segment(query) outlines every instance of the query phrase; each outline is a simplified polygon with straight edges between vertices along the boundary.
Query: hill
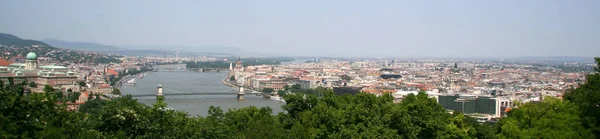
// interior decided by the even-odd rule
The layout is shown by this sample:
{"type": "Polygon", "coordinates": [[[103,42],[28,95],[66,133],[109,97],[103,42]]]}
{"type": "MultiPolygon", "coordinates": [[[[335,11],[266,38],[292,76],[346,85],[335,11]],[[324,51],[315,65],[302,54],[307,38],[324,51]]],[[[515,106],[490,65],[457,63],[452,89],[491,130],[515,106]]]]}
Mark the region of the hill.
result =
{"type": "Polygon", "coordinates": [[[181,56],[204,56],[227,55],[227,56],[234,55],[239,55],[248,54],[243,50],[238,48],[232,47],[210,47],[188,46],[149,46],[135,45],[113,46],[92,42],[77,42],[60,40],[58,39],[48,38],[41,41],[51,45],[60,48],[92,52],[100,52],[108,54],[113,54],[135,56],[155,56],[174,55],[176,50],[182,50],[181,56]],[[169,50],[161,50],[165,48],[169,48],[169,50]]]}
{"type": "Polygon", "coordinates": [[[177,50],[179,50],[191,56],[202,55],[247,55],[245,56],[252,55],[260,55],[253,52],[249,52],[245,50],[236,47],[216,46],[196,46],[174,45],[125,45],[119,47],[126,48],[133,51],[144,50],[144,51],[153,50],[166,51],[161,49],[169,49],[169,51],[173,51],[172,53],[177,50]]]}
{"type": "Polygon", "coordinates": [[[26,40],[10,34],[4,34],[0,33],[0,44],[3,45],[27,46],[38,45],[52,46],[58,48],[66,49],[89,52],[100,52],[106,54],[110,54],[136,56],[156,56],[175,55],[175,51],[180,50],[182,56],[223,56],[246,55],[264,56],[264,54],[249,52],[239,48],[233,47],[209,46],[189,46],[167,45],[132,45],[114,46],[93,42],[80,42],[68,41],[51,38],[44,39],[40,41],[34,40],[26,40]]]}
{"type": "Polygon", "coordinates": [[[85,42],[73,42],[55,39],[49,38],[47,39],[43,39],[42,42],[44,42],[50,45],[60,48],[61,48],[84,51],[97,52],[117,51],[121,49],[114,46],[111,46],[97,43],[85,42]]]}
{"type": "Polygon", "coordinates": [[[30,40],[22,39],[18,37],[11,34],[0,33],[0,44],[5,45],[16,45],[23,46],[40,45],[49,45],[43,42],[34,40],[30,40]]]}
{"type": "Polygon", "coordinates": [[[22,39],[16,36],[9,34],[0,33],[0,53],[1,51],[0,58],[8,59],[14,61],[27,55],[27,53],[32,52],[36,53],[38,57],[42,57],[47,58],[51,60],[63,63],[108,63],[112,62],[115,63],[120,61],[113,56],[99,53],[89,52],[76,51],[74,50],[57,48],[40,41],[34,40],[30,40],[22,39]]]}

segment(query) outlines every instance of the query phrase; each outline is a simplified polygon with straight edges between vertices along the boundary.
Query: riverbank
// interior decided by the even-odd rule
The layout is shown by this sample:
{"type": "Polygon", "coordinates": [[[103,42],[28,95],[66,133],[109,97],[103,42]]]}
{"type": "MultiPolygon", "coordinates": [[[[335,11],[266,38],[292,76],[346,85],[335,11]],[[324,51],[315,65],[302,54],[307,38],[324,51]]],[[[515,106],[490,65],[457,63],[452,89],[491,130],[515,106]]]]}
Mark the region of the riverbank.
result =
{"type": "Polygon", "coordinates": [[[281,108],[282,103],[270,99],[266,99],[261,96],[251,95],[246,95],[243,100],[238,100],[235,89],[230,85],[223,83],[223,79],[227,77],[228,73],[204,72],[206,73],[198,72],[188,71],[186,72],[154,72],[150,73],[142,80],[137,81],[135,86],[131,86],[123,85],[120,89],[124,96],[125,95],[130,94],[134,96],[143,95],[140,97],[133,97],[140,102],[150,106],[157,102],[155,96],[157,89],[156,85],[161,84],[163,85],[163,94],[176,93],[174,94],[187,93],[196,93],[202,95],[168,95],[165,97],[165,101],[172,109],[188,112],[191,116],[200,115],[204,116],[208,115],[208,110],[210,106],[220,107],[224,110],[244,108],[249,106],[264,107],[269,107],[273,109],[273,114],[284,111],[281,108]],[[200,93],[213,94],[218,93],[229,94],[227,95],[203,95],[200,93]]]}
{"type": "Polygon", "coordinates": [[[141,72],[133,75],[127,75],[118,80],[113,87],[116,88],[122,88],[120,87],[124,84],[122,83],[125,82],[137,77],[138,76],[142,74],[145,74],[151,71],[143,71],[145,72],[141,72]]]}
{"type": "MultiPolygon", "coordinates": [[[[243,89],[248,90],[254,92],[260,92],[256,94],[258,95],[257,96],[259,95],[264,97],[262,98],[271,98],[271,95],[267,93],[266,93],[256,90],[244,87],[246,88],[243,89]]],[[[227,79],[223,80],[222,79],[222,83],[225,85],[232,87],[239,88],[239,86],[234,84],[227,81],[227,79]]]]}

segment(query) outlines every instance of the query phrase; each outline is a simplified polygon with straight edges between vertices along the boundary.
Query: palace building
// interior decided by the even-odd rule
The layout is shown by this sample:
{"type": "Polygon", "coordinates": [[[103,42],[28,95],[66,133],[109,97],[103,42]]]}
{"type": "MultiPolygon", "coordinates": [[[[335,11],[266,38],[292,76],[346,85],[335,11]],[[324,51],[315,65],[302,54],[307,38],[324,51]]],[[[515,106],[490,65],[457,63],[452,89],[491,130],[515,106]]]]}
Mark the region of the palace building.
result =
{"type": "Polygon", "coordinates": [[[9,77],[12,77],[15,83],[26,81],[32,81],[36,83],[38,87],[42,87],[46,85],[50,85],[54,87],[59,87],[63,85],[73,85],[77,83],[77,76],[75,72],[69,71],[67,67],[53,65],[39,66],[36,53],[31,52],[27,54],[25,63],[13,63],[7,66],[0,66],[0,80],[7,82],[9,77]]]}

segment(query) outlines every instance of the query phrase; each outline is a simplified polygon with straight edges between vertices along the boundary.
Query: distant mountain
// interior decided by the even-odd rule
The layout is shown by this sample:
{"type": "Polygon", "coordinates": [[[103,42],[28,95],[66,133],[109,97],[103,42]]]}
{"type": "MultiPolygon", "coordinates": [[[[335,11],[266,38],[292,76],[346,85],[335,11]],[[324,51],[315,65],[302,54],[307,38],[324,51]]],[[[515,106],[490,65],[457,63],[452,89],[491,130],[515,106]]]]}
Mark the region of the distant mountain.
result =
{"type": "MultiPolygon", "coordinates": [[[[176,51],[174,50],[121,50],[123,51],[106,52],[112,54],[116,54],[128,56],[157,56],[161,57],[166,56],[175,56],[176,51]]],[[[192,52],[182,51],[179,56],[186,57],[209,56],[235,56],[235,54],[227,53],[222,53],[202,52],[192,52]]]]}
{"type": "Polygon", "coordinates": [[[49,45],[47,44],[39,41],[33,40],[22,39],[16,36],[10,34],[0,33],[0,44],[5,45],[14,45],[23,46],[40,45],[49,45]]]}
{"type": "Polygon", "coordinates": [[[266,55],[253,52],[249,52],[239,48],[233,47],[209,46],[192,46],[170,45],[133,45],[113,46],[92,42],[80,42],[68,41],[50,38],[39,41],[33,40],[25,40],[10,34],[4,34],[0,33],[0,44],[9,45],[28,46],[36,44],[40,44],[59,48],[90,52],[101,52],[107,54],[132,55],[143,56],[163,56],[174,55],[176,50],[182,51],[181,56],[230,56],[234,55],[257,56],[264,56],[266,55]]]}
{"type": "Polygon", "coordinates": [[[78,51],[74,51],[70,49],[65,49],[57,48],[40,41],[32,40],[26,40],[10,34],[6,34],[0,33],[0,46],[0,53],[1,51],[0,58],[16,60],[12,58],[22,57],[26,56],[28,53],[33,52],[39,57],[44,57],[58,62],[81,63],[112,63],[119,62],[121,61],[115,58],[119,56],[114,56],[98,53],[94,53],[78,51]],[[34,45],[42,45],[40,46],[32,46],[34,45]]]}
{"type": "Polygon", "coordinates": [[[122,49],[114,46],[105,45],[97,43],[85,42],[72,42],[49,38],[50,39],[43,39],[42,41],[46,43],[55,47],[68,49],[84,51],[99,52],[118,51],[122,49]]]}
{"type": "Polygon", "coordinates": [[[172,51],[179,50],[184,52],[193,53],[218,53],[231,54],[244,55],[250,52],[248,52],[242,49],[234,47],[211,46],[191,46],[171,45],[126,45],[120,47],[125,48],[132,50],[163,50],[167,49],[172,51]]]}

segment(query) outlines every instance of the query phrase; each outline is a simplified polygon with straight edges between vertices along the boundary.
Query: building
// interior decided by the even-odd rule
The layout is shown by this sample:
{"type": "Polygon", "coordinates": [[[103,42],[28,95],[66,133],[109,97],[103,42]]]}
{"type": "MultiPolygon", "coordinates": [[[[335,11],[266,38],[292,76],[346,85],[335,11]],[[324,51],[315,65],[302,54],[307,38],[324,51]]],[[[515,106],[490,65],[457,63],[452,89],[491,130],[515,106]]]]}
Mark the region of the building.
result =
{"type": "MultiPolygon", "coordinates": [[[[93,98],[90,93],[86,92],[81,92],[81,93],[77,99],[76,98],[75,102],[66,102],[67,108],[67,110],[78,110],[80,106],[84,104],[89,100],[93,98]]],[[[98,99],[97,97],[96,99],[98,99]]]]}
{"type": "Polygon", "coordinates": [[[6,67],[10,65],[11,64],[13,64],[13,62],[8,61],[4,59],[1,59],[0,57],[0,66],[5,66],[6,67]]]}
{"type": "Polygon", "coordinates": [[[241,60],[238,56],[238,59],[236,63],[235,68],[232,69],[231,64],[233,63],[230,63],[230,71],[228,75],[228,78],[232,76],[234,77],[236,81],[240,80],[240,79],[242,75],[243,69],[244,71],[243,66],[241,62],[241,60]]]}
{"type": "MultiPolygon", "coordinates": [[[[394,98],[394,103],[400,103],[404,98],[405,97],[409,95],[409,94],[418,95],[419,91],[408,91],[399,90],[396,92],[391,94],[394,98]]],[[[429,91],[424,92],[427,94],[429,98],[433,98],[434,99],[438,102],[439,102],[439,99],[440,93],[429,91]]]]}
{"type": "Polygon", "coordinates": [[[299,83],[301,87],[301,89],[311,89],[321,86],[323,86],[323,82],[322,81],[318,79],[307,78],[303,78],[299,80],[299,83]]]}
{"type": "Polygon", "coordinates": [[[11,63],[8,67],[4,66],[0,66],[0,80],[7,82],[9,78],[13,78],[13,82],[19,82],[26,81],[30,82],[32,81],[36,83],[38,87],[42,87],[46,85],[50,85],[54,87],[60,87],[64,85],[73,85],[77,83],[78,80],[76,72],[70,71],[66,68],[67,67],[54,65],[38,66],[37,57],[35,53],[31,52],[27,54],[25,63],[11,63]]]}
{"type": "Polygon", "coordinates": [[[285,85],[288,85],[287,82],[285,82],[281,80],[265,80],[263,81],[259,81],[259,85],[260,89],[266,88],[270,88],[276,90],[276,91],[279,90],[283,90],[285,85]]]}
{"type": "Polygon", "coordinates": [[[348,94],[355,95],[360,92],[361,92],[362,88],[363,87],[333,87],[333,90],[336,95],[341,95],[348,94]]]}
{"type": "Polygon", "coordinates": [[[488,96],[465,95],[465,94],[460,95],[456,95],[444,95],[438,96],[438,101],[444,108],[455,111],[455,112],[459,112],[467,114],[474,114],[487,115],[491,117],[501,117],[501,108],[500,102],[497,98],[488,96]]]}

